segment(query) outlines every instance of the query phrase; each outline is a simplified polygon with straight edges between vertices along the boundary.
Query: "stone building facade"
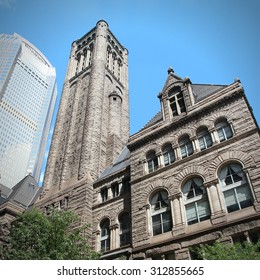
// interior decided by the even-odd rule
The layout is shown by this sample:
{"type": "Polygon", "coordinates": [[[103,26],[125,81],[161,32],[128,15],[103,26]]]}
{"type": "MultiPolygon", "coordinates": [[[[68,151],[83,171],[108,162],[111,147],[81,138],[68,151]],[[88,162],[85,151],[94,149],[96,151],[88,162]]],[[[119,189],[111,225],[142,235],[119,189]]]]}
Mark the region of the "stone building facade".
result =
{"type": "Polygon", "coordinates": [[[51,206],[73,210],[82,217],[82,222],[89,222],[92,226],[92,243],[95,250],[103,252],[101,259],[190,259],[196,257],[189,251],[189,247],[218,240],[224,242],[234,242],[246,240],[254,242],[260,237],[260,152],[259,129],[239,79],[230,85],[193,84],[189,78],[178,77],[170,67],[166,82],[159,96],[161,111],[140,131],[129,137],[128,85],[127,80],[127,52],[109,30],[106,22],[100,20],[94,29],[80,39],[73,43],[59,111],[44,181],[43,192],[37,203],[38,208],[46,209],[51,206]]]}
{"type": "Polygon", "coordinates": [[[131,153],[131,203],[132,233],[132,258],[163,258],[188,259],[192,257],[189,251],[189,247],[203,243],[212,243],[218,239],[225,241],[249,240],[254,241],[260,237],[260,193],[259,130],[239,80],[227,86],[202,85],[192,84],[189,79],[182,79],[174,74],[173,70],[169,68],[169,74],[165,85],[159,96],[162,110],[144,129],[129,138],[128,147],[131,153]]]}

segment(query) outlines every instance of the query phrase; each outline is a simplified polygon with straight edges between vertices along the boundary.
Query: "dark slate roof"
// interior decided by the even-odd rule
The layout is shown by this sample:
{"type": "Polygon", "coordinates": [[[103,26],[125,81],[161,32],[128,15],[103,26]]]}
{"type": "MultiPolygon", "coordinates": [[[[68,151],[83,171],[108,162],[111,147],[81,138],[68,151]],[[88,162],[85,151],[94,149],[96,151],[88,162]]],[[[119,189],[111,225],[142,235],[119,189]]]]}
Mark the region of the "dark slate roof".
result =
{"type": "Polygon", "coordinates": [[[115,161],[112,166],[111,166],[104,170],[102,174],[100,176],[96,181],[97,182],[123,169],[124,169],[130,165],[130,152],[127,147],[124,147],[124,148],[121,153],[115,161]]]}
{"type": "Polygon", "coordinates": [[[0,205],[5,203],[7,200],[7,199],[1,196],[0,197],[0,205]]]}
{"type": "Polygon", "coordinates": [[[163,120],[162,113],[160,110],[146,125],[141,129],[143,129],[147,128],[163,120]]]}
{"type": "Polygon", "coordinates": [[[29,175],[27,175],[11,189],[9,194],[3,203],[7,201],[10,201],[15,203],[18,204],[26,209],[27,208],[35,202],[40,194],[41,190],[33,176],[29,175]]]}
{"type": "Polygon", "coordinates": [[[12,191],[13,190],[1,184],[0,185],[0,190],[2,197],[8,197],[12,191]]]}
{"type": "Polygon", "coordinates": [[[195,102],[198,102],[202,100],[210,95],[214,94],[214,93],[219,91],[224,88],[228,86],[226,85],[219,85],[201,84],[191,84],[192,90],[195,96],[195,102]]]}

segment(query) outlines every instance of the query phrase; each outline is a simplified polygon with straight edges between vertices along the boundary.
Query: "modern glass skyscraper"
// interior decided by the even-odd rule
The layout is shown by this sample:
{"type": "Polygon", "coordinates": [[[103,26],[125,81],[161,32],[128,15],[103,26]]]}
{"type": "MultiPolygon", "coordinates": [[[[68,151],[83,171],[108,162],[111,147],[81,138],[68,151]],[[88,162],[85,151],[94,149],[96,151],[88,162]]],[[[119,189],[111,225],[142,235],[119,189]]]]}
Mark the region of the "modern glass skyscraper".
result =
{"type": "Polygon", "coordinates": [[[57,95],[56,78],[56,73],[55,69],[41,52],[29,42],[17,34],[10,35],[4,34],[0,34],[0,183],[11,188],[30,172],[38,182],[39,180],[49,132],[57,95]]]}

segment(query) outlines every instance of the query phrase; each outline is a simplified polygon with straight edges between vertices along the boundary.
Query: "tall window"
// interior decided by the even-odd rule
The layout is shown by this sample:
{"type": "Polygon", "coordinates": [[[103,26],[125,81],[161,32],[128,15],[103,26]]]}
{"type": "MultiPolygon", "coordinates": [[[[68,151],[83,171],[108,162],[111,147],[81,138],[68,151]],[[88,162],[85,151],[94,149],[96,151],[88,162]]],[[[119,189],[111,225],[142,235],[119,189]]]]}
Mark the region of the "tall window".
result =
{"type": "Polygon", "coordinates": [[[233,135],[233,133],[230,124],[225,120],[227,119],[221,119],[215,125],[218,136],[220,142],[224,141],[232,137],[233,135]]]}
{"type": "Polygon", "coordinates": [[[110,66],[110,60],[111,48],[109,45],[107,48],[107,56],[106,67],[109,68],[110,66]]]}
{"type": "Polygon", "coordinates": [[[175,161],[175,157],[174,152],[171,145],[169,144],[168,144],[164,146],[162,150],[164,162],[165,167],[166,166],[174,162],[175,161]]]}
{"type": "Polygon", "coordinates": [[[108,191],[107,187],[103,188],[102,187],[100,194],[101,194],[101,198],[102,202],[103,202],[107,201],[108,197],[108,191]]]}
{"type": "Polygon", "coordinates": [[[150,200],[151,210],[152,226],[153,230],[153,234],[154,236],[160,234],[170,231],[171,231],[172,227],[172,221],[170,205],[168,198],[168,194],[166,191],[162,190],[156,193],[152,196],[150,200]]]}
{"type": "Polygon", "coordinates": [[[92,54],[94,46],[94,45],[92,42],[89,46],[89,52],[90,50],[89,55],[88,65],[89,67],[92,63],[92,54]]]}
{"type": "Polygon", "coordinates": [[[219,178],[223,193],[225,201],[226,208],[228,212],[232,212],[253,205],[253,200],[250,188],[245,175],[240,164],[234,163],[230,163],[232,164],[227,165],[220,170],[219,174],[219,178]]]}
{"type": "Polygon", "coordinates": [[[170,91],[168,95],[169,99],[169,101],[173,116],[175,116],[179,115],[184,112],[186,112],[186,109],[183,94],[180,87],[176,87],[171,90],[170,91]]]}
{"type": "Polygon", "coordinates": [[[101,243],[101,252],[104,252],[110,250],[110,228],[109,230],[110,223],[108,219],[106,219],[102,221],[100,225],[101,233],[100,241],[101,243]]]}
{"type": "Polygon", "coordinates": [[[210,134],[207,128],[205,127],[201,128],[200,128],[197,133],[197,136],[200,148],[201,151],[208,148],[208,147],[212,146],[212,139],[210,134]]]}
{"type": "Polygon", "coordinates": [[[116,183],[113,183],[111,187],[112,191],[112,195],[114,199],[116,197],[119,196],[119,185],[116,181],[116,183]]]}
{"type": "Polygon", "coordinates": [[[185,206],[187,223],[189,225],[200,222],[206,220],[210,218],[210,209],[209,205],[206,191],[203,185],[203,181],[201,177],[195,177],[190,179],[184,184],[183,189],[184,202],[185,206]]]}
{"type": "Polygon", "coordinates": [[[130,243],[130,217],[128,212],[124,212],[120,215],[119,219],[120,229],[119,227],[120,241],[120,246],[126,245],[130,243]]]}
{"type": "Polygon", "coordinates": [[[188,135],[187,135],[180,138],[179,143],[179,145],[181,153],[181,158],[184,158],[192,154],[193,154],[193,148],[192,143],[188,135]]]}
{"type": "Polygon", "coordinates": [[[148,172],[150,173],[156,170],[157,168],[158,170],[158,159],[154,151],[152,151],[148,153],[147,156],[148,172]]]}

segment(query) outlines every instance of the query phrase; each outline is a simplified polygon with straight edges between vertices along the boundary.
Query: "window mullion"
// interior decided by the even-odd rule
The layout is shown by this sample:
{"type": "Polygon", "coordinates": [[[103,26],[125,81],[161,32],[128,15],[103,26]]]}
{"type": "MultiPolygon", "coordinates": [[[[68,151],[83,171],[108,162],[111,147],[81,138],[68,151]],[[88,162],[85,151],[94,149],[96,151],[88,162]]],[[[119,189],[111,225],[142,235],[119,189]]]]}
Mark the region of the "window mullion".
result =
{"type": "Polygon", "coordinates": [[[241,210],[240,201],[238,199],[237,189],[235,187],[234,190],[236,202],[239,208],[239,210],[241,210]]]}

